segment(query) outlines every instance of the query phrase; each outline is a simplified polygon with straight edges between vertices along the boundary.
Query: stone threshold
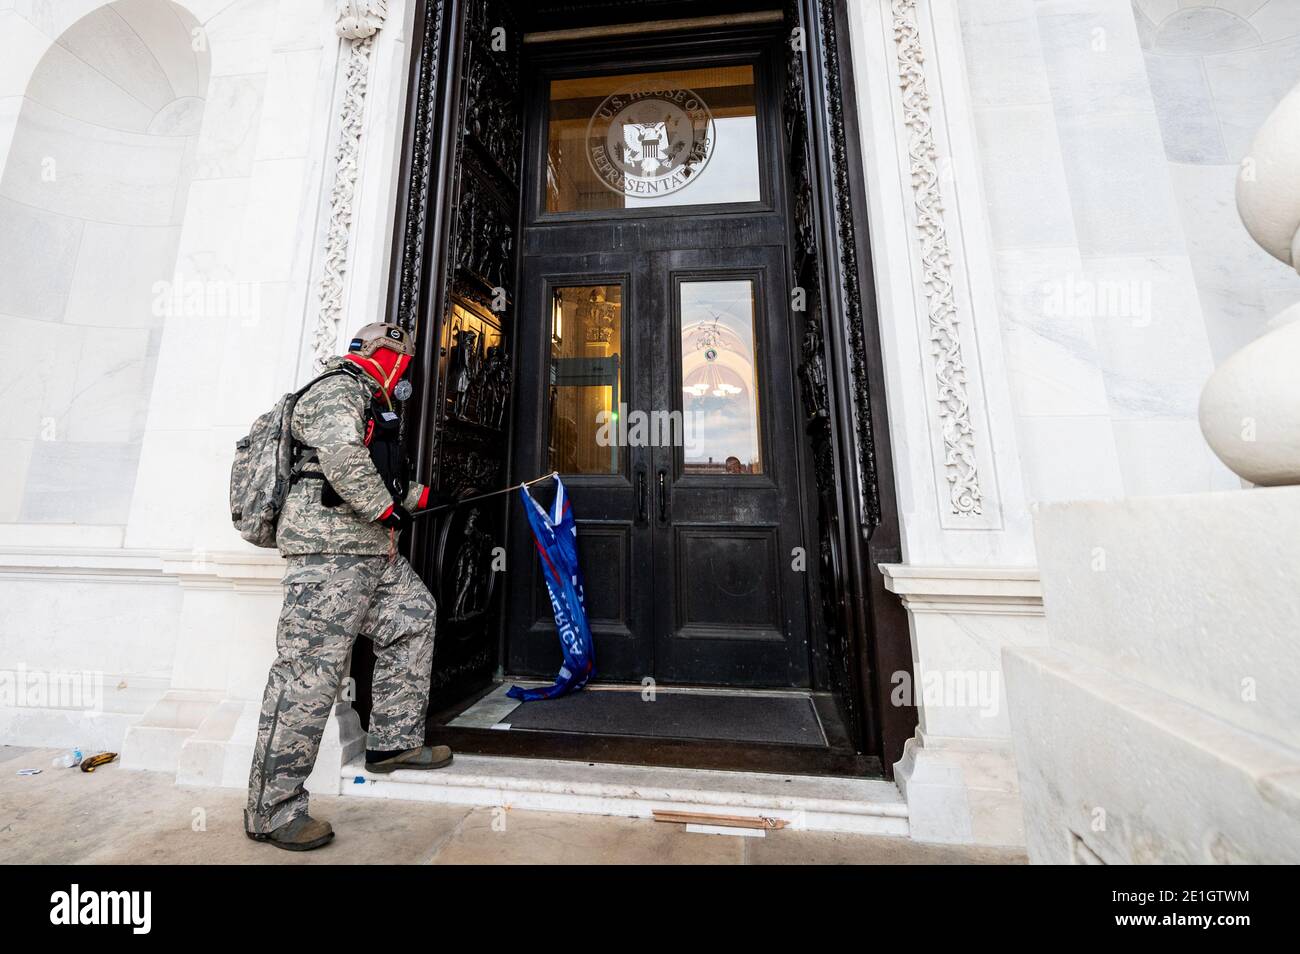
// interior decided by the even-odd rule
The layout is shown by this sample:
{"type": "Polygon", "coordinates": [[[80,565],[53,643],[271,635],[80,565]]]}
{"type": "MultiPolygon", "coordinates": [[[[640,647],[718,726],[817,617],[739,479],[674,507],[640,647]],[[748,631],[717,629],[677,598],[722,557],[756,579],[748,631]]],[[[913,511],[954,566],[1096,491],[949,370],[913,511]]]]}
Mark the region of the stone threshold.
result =
{"type": "Polygon", "coordinates": [[[655,810],[778,819],[799,830],[904,836],[909,835],[908,805],[893,782],[870,779],[833,778],[470,755],[458,755],[450,767],[427,772],[400,770],[383,776],[366,772],[360,759],[343,766],[342,796],[412,800],[487,807],[641,818],[651,818],[655,810]]]}

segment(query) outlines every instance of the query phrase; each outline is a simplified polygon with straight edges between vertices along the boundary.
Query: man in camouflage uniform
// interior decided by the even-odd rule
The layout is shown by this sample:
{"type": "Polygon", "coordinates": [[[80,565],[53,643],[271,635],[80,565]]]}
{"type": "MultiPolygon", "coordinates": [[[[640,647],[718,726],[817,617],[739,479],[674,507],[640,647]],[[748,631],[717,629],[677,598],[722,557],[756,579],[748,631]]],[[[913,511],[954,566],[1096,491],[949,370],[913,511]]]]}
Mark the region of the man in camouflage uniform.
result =
{"type": "Polygon", "coordinates": [[[301,444],[293,483],[277,526],[277,546],[288,559],[284,601],[277,632],[277,657],[269,672],[250,775],[245,825],[249,837],[295,851],[320,847],[334,837],[330,824],[310,818],[304,783],[312,769],[354,639],[359,633],[373,640],[376,656],[366,766],[371,772],[438,768],[452,761],[449,747],[423,745],[432,663],[436,607],[434,599],[405,558],[396,553],[397,536],[409,523],[412,512],[448,501],[406,478],[377,448],[386,436],[390,450],[398,446],[392,394],[414,352],[408,335],[395,325],[378,324],[365,326],[352,341],[347,355],[330,360],[326,373],[300,397],[291,419],[291,436],[301,444]]]}

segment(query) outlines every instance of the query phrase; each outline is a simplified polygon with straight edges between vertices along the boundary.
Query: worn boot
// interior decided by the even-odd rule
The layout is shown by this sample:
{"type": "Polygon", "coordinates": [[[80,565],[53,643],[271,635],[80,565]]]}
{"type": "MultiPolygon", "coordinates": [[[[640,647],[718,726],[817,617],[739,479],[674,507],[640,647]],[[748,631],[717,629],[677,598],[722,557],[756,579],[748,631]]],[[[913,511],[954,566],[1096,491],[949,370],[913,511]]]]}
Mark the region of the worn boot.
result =
{"type": "Polygon", "coordinates": [[[453,757],[451,749],[443,744],[436,746],[424,746],[404,751],[390,752],[367,750],[365,767],[367,771],[378,773],[388,773],[398,769],[429,770],[443,767],[451,763],[453,757]]]}
{"type": "Polygon", "coordinates": [[[249,838],[257,841],[268,842],[282,849],[294,851],[307,851],[321,847],[333,839],[334,831],[329,823],[311,818],[309,815],[302,815],[267,833],[246,832],[249,838]]]}

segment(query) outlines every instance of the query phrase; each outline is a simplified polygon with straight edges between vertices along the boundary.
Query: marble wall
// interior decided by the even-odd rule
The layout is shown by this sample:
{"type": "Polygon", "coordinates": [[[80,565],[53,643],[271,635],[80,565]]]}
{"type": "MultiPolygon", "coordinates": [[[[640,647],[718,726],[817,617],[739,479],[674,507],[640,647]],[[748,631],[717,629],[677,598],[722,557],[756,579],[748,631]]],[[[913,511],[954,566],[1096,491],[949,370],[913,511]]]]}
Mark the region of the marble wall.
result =
{"type": "Polygon", "coordinates": [[[1235,179],[1261,124],[1285,94],[1300,81],[1300,2],[1283,0],[1133,0],[1135,16],[1209,340],[1216,364],[1260,335],[1269,319],[1300,299],[1300,276],[1288,273],[1250,239],[1232,202],[1235,179]]]}
{"type": "MultiPolygon", "coordinates": [[[[18,672],[56,674],[69,666],[87,666],[104,690],[103,705],[89,707],[0,703],[0,735],[19,744],[97,743],[120,752],[124,734],[171,692],[224,696],[227,684],[245,685],[244,668],[264,668],[273,640],[282,559],[243,543],[229,525],[226,488],[235,439],[309,367],[308,346],[339,124],[340,52],[333,0],[0,0],[0,330],[19,347],[0,388],[11,411],[0,418],[0,682],[18,672]]],[[[379,171],[360,182],[378,198],[354,217],[353,265],[388,259],[398,134],[369,140],[379,171]]],[[[406,9],[394,1],[396,27],[376,51],[370,79],[385,104],[383,130],[400,128],[406,9]]],[[[348,305],[370,315],[383,305],[383,285],[373,282],[349,294],[348,305]]]]}
{"type": "MultiPolygon", "coordinates": [[[[163,317],[157,285],[172,276],[208,87],[209,55],[191,39],[198,22],[186,11],[163,0],[122,0],[93,10],[64,29],[42,55],[20,95],[3,100],[16,117],[8,133],[0,193],[0,322],[17,356],[1,390],[8,412],[0,420],[0,522],[124,525],[127,519],[158,356],[163,317]]],[[[36,24],[15,9],[9,13],[8,31],[36,31],[36,24]]],[[[24,63],[6,57],[4,70],[21,71],[24,63]]],[[[40,21],[41,6],[26,11],[40,21]]]]}
{"type": "Polygon", "coordinates": [[[245,433],[250,422],[292,386],[297,376],[304,332],[313,303],[311,288],[321,230],[338,45],[332,30],[332,4],[321,0],[240,0],[213,4],[220,8],[203,24],[212,52],[212,80],[174,273],[182,298],[166,317],[158,371],[126,533],[126,547],[231,551],[245,548],[230,527],[226,496],[234,442],[245,433]]]}
{"type": "Polygon", "coordinates": [[[1205,180],[1184,191],[1170,168],[1161,113],[1130,0],[963,0],[961,7],[967,74],[978,132],[1002,329],[1027,493],[1032,502],[1232,489],[1240,484],[1215,458],[1201,438],[1196,416],[1199,394],[1219,355],[1197,291],[1202,259],[1184,224],[1192,203],[1232,205],[1231,171],[1219,185],[1205,180]]]}

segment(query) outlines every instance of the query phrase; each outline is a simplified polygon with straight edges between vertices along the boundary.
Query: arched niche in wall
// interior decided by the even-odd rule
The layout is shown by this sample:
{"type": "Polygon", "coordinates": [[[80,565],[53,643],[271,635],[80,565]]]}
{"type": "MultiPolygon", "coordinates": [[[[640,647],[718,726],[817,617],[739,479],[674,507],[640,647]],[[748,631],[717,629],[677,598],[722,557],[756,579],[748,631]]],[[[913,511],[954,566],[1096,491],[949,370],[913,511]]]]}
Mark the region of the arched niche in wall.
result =
{"type": "Polygon", "coordinates": [[[4,415],[0,415],[0,522],[122,525],[126,522],[149,402],[167,296],[161,290],[172,277],[209,79],[209,56],[193,15],[168,0],[120,0],[98,7],[69,26],[48,49],[28,80],[0,183],[0,317],[11,359],[7,362],[4,415]]]}

